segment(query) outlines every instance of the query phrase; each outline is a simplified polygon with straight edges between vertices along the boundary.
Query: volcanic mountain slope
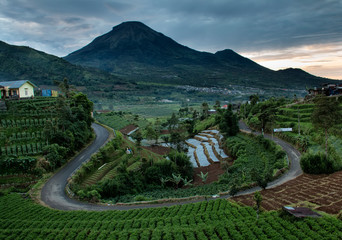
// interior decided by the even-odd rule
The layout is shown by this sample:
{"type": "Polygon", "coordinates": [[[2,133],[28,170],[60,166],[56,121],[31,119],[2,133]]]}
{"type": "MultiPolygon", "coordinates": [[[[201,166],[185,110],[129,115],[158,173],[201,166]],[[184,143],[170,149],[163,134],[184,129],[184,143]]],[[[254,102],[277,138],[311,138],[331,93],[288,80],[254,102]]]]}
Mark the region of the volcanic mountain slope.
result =
{"type": "Polygon", "coordinates": [[[84,85],[88,86],[106,82],[113,82],[118,81],[118,78],[111,75],[112,74],[95,69],[86,69],[83,67],[74,65],[63,59],[28,47],[10,45],[4,42],[0,41],[0,80],[9,80],[28,79],[32,81],[37,85],[41,85],[43,84],[50,85],[54,84],[54,80],[60,81],[67,77],[71,84],[80,86],[84,85]]]}
{"type": "Polygon", "coordinates": [[[299,87],[316,85],[327,81],[327,79],[316,77],[301,70],[279,71],[275,71],[265,68],[249,59],[243,57],[231,50],[225,50],[214,53],[200,52],[179,44],[170,38],[161,33],[157,32],[140,22],[126,22],[114,27],[110,32],[98,37],[89,44],[81,49],[74,52],[64,58],[68,61],[78,65],[94,67],[110,72],[129,80],[138,81],[149,81],[161,83],[186,84],[201,86],[224,86],[228,84],[237,84],[249,86],[270,87],[299,87]]]}

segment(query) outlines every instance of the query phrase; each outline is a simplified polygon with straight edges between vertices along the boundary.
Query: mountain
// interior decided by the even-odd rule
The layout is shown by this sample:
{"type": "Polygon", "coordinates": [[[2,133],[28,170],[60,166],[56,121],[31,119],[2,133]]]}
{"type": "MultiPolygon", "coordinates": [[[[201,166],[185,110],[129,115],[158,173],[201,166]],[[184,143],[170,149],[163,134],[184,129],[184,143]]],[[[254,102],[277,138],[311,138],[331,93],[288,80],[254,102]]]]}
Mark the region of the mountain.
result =
{"type": "Polygon", "coordinates": [[[229,49],[216,52],[215,54],[197,51],[178,43],[161,33],[157,32],[140,22],[124,22],[119,25],[114,27],[110,32],[98,37],[86,46],[68,55],[64,59],[74,64],[90,67],[95,67],[114,74],[126,79],[134,81],[148,81],[161,83],[184,84],[202,86],[224,86],[228,84],[237,84],[249,86],[270,87],[295,87],[302,88],[306,86],[314,86],[328,81],[328,79],[317,77],[309,74],[303,71],[296,71],[290,70],[286,71],[275,71],[265,68],[249,59],[244,57],[229,49]]]}
{"type": "Polygon", "coordinates": [[[9,80],[28,79],[32,81],[37,85],[53,85],[55,80],[60,81],[67,77],[71,84],[79,86],[85,86],[94,85],[105,82],[115,82],[119,79],[106,72],[101,71],[97,69],[87,69],[81,66],[76,66],[61,58],[38,51],[29,47],[18,46],[10,45],[4,42],[0,41],[0,80],[4,81],[9,80]]]}

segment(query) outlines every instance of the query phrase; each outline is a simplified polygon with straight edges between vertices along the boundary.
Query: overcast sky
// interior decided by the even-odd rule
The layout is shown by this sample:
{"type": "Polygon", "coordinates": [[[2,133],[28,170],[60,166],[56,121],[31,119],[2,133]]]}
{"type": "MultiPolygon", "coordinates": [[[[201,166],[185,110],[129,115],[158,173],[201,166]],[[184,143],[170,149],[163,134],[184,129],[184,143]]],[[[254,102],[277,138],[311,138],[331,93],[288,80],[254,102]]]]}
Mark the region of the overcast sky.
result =
{"type": "Polygon", "coordinates": [[[96,37],[110,31],[112,27],[126,21],[140,21],[180,43],[196,50],[214,52],[225,49],[231,49],[246,57],[250,58],[262,65],[275,70],[291,67],[298,67],[316,75],[338,79],[342,79],[342,0],[198,0],[24,0],[0,0],[0,40],[11,44],[28,46],[58,56],[64,56],[86,45],[96,37]]]}

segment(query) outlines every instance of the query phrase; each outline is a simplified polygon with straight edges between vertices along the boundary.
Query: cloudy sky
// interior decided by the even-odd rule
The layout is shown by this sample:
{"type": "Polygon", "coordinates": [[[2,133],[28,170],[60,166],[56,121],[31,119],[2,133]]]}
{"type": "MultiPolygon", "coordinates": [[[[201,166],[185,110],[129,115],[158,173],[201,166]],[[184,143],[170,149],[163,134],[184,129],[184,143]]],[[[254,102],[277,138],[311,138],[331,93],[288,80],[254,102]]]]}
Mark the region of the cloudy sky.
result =
{"type": "Polygon", "coordinates": [[[140,21],[157,31],[170,37],[182,44],[197,50],[212,52],[229,48],[244,56],[252,59],[262,65],[275,70],[291,67],[299,67],[315,75],[338,79],[342,79],[342,0],[198,0],[0,0],[0,40],[11,44],[28,46],[58,56],[63,56],[82,47],[90,42],[96,37],[110,31],[112,27],[126,21],[140,21]]]}

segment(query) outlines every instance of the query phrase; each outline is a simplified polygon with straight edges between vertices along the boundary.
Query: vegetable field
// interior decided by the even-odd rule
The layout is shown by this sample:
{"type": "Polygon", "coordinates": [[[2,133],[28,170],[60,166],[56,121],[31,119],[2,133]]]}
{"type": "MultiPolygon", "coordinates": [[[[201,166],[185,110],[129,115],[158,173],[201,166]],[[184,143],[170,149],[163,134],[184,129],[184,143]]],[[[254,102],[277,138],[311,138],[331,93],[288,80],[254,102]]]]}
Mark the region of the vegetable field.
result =
{"type": "Polygon", "coordinates": [[[35,99],[13,101],[9,101],[7,104],[9,110],[1,112],[0,131],[0,155],[7,156],[21,156],[36,155],[41,153],[44,146],[47,144],[44,129],[46,123],[50,123],[50,125],[54,125],[56,122],[56,115],[55,111],[56,98],[37,98],[35,99]]]}
{"type": "Polygon", "coordinates": [[[298,220],[288,216],[283,216],[276,212],[262,213],[257,223],[255,210],[249,207],[241,207],[224,200],[215,200],[207,202],[159,208],[123,211],[88,212],[84,211],[62,211],[52,210],[33,203],[17,194],[0,197],[0,239],[107,239],[210,239],[328,239],[342,239],[342,222],[332,217],[298,220]]]}
{"type": "MultiPolygon", "coordinates": [[[[338,214],[342,209],[342,171],[341,171],[328,175],[314,175],[304,174],[280,186],[270,189],[261,191],[263,199],[261,206],[267,210],[279,210],[282,206],[291,204],[300,205],[308,205],[312,208],[332,214],[338,214]]],[[[253,194],[249,194],[232,198],[236,201],[248,205],[254,205],[253,194]]]]}

